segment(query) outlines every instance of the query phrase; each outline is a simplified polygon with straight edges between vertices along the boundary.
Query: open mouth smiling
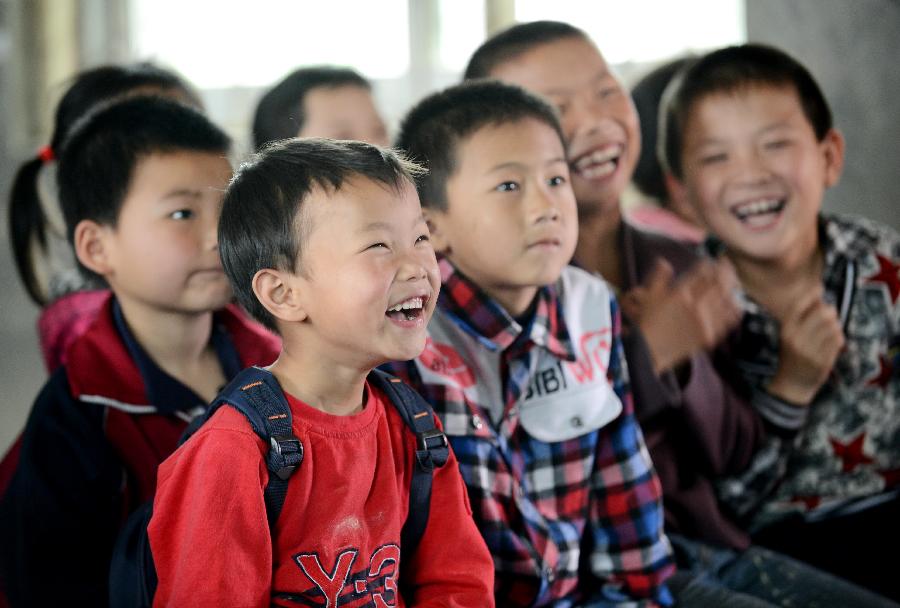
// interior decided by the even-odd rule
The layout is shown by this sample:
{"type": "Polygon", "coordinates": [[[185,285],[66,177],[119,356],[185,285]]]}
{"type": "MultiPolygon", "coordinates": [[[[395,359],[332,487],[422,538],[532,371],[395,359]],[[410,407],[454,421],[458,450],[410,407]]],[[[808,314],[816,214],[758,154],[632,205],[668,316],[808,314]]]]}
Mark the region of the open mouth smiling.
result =
{"type": "Polygon", "coordinates": [[[775,221],[780,215],[786,204],[786,199],[782,198],[771,197],[765,198],[757,199],[735,205],[730,208],[731,213],[742,223],[752,228],[766,227],[775,221]]]}
{"type": "Polygon", "coordinates": [[[583,155],[577,158],[572,162],[572,166],[579,175],[587,179],[602,179],[614,173],[618,166],[623,150],[623,146],[619,144],[605,146],[583,155]]]}
{"type": "Polygon", "coordinates": [[[425,305],[428,300],[428,296],[413,296],[391,306],[385,313],[392,321],[403,323],[414,322],[424,318],[425,305]]]}

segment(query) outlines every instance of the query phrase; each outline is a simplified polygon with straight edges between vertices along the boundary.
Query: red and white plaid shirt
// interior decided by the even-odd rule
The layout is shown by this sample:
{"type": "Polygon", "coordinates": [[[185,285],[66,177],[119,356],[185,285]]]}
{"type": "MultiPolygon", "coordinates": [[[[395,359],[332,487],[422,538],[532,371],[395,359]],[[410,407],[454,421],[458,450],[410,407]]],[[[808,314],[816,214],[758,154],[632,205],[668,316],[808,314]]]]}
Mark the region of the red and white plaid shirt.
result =
{"type": "Polygon", "coordinates": [[[621,348],[618,306],[604,281],[572,267],[566,268],[557,284],[540,289],[528,320],[517,321],[444,259],[441,264],[443,287],[424,353],[414,361],[390,366],[431,402],[441,419],[467,484],[475,520],[494,557],[496,602],[502,606],[669,605],[672,599],[664,583],[673,570],[670,546],[663,532],[662,492],[633,412],[625,359],[621,348]]]}

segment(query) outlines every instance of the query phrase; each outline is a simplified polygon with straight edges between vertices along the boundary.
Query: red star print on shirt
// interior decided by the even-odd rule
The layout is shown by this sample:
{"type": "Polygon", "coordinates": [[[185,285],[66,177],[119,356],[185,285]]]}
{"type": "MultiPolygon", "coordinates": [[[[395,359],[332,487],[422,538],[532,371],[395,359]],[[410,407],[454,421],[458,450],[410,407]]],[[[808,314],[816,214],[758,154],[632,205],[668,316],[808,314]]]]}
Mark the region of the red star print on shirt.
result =
{"type": "Polygon", "coordinates": [[[888,258],[878,255],[876,255],[880,267],[879,272],[866,278],[868,282],[875,283],[883,283],[888,291],[890,296],[891,303],[896,304],[897,299],[900,294],[900,265],[894,263],[888,258]]]}
{"type": "Polygon", "coordinates": [[[875,461],[871,458],[863,453],[863,445],[866,433],[862,433],[849,443],[844,444],[834,438],[830,439],[835,455],[843,461],[843,472],[849,472],[853,470],[861,464],[869,464],[875,461]]]}

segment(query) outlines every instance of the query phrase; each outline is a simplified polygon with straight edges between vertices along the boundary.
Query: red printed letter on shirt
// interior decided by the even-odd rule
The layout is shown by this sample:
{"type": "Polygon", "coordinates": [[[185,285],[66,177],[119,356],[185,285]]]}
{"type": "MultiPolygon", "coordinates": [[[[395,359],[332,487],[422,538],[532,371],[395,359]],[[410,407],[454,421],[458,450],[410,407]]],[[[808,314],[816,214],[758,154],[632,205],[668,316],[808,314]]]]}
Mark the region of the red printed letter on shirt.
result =
{"type": "Polygon", "coordinates": [[[326,608],[336,607],[338,603],[338,598],[346,582],[357,554],[357,549],[347,549],[338,556],[333,570],[330,574],[325,571],[320,562],[317,554],[301,554],[294,557],[306,576],[322,591],[326,599],[326,608]]]}
{"type": "Polygon", "coordinates": [[[387,603],[382,594],[376,593],[373,594],[373,600],[376,608],[389,608],[396,605],[397,592],[396,579],[400,556],[400,548],[396,545],[391,544],[383,546],[376,550],[373,554],[370,560],[369,578],[374,578],[384,576],[384,590],[390,593],[393,599],[391,603],[387,603]],[[388,570],[387,574],[384,570],[388,570]]]}

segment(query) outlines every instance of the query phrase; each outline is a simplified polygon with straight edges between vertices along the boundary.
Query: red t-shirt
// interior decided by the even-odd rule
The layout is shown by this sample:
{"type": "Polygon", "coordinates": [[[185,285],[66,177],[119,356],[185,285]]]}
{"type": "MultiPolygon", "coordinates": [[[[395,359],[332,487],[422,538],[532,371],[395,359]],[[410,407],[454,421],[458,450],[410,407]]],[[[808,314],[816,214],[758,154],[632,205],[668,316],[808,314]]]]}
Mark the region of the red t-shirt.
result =
{"type": "MultiPolygon", "coordinates": [[[[410,480],[414,466],[415,438],[386,397],[366,384],[368,398],[362,413],[346,416],[329,415],[288,396],[293,418],[293,430],[304,446],[304,460],[290,480],[284,506],[271,538],[262,494],[269,475],[263,459],[267,449],[243,416],[232,407],[222,407],[197,433],[160,466],[149,536],[159,580],[154,606],[286,606],[307,605],[340,606],[407,606],[394,589],[398,586],[401,530],[408,510],[410,480]]],[[[415,591],[406,599],[412,606],[493,606],[493,562],[475,525],[455,456],[451,454],[447,464],[435,472],[429,521],[412,564],[404,564],[405,585],[415,591]]]]}

